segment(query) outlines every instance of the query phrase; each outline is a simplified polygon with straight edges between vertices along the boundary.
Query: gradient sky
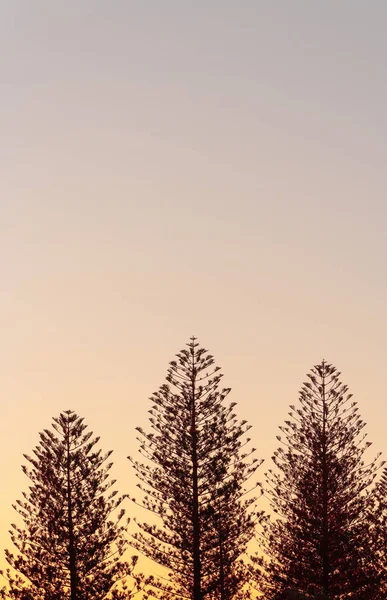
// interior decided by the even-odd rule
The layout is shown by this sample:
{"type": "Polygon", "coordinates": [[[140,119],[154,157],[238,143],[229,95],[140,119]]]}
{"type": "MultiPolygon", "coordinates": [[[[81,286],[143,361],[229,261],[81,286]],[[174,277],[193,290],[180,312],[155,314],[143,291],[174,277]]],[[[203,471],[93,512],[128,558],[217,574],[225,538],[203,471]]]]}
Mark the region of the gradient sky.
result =
{"type": "Polygon", "coordinates": [[[215,356],[240,415],[253,425],[252,436],[260,456],[268,459],[276,447],[275,436],[310,367],[324,358],[337,365],[359,404],[375,452],[387,450],[387,326],[386,315],[387,297],[387,118],[387,2],[300,0],[265,1],[111,0],[0,0],[0,238],[1,252],[0,317],[1,335],[0,380],[2,403],[0,426],[0,457],[3,486],[0,501],[0,549],[10,546],[7,530],[14,516],[11,506],[28,484],[19,466],[38,441],[38,433],[62,410],[70,408],[83,415],[105,449],[112,449],[121,492],[134,492],[134,478],[125,456],[136,453],[134,426],[147,424],[148,396],[162,384],[168,363],[193,333],[215,356]]]}

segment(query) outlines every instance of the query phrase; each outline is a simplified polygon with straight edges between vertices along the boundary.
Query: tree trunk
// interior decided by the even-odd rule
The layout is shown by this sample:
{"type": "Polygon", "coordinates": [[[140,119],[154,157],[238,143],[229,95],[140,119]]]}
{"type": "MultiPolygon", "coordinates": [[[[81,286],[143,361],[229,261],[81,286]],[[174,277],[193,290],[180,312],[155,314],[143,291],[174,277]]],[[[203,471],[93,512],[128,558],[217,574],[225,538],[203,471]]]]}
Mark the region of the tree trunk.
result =
{"type": "Polygon", "coordinates": [[[329,539],[328,516],[328,476],[327,453],[327,436],[326,432],[327,418],[327,410],[325,390],[325,375],[322,382],[323,415],[323,424],[322,437],[323,441],[322,448],[322,465],[323,487],[323,516],[322,539],[322,566],[323,570],[322,579],[323,592],[326,597],[328,597],[329,585],[329,539]]]}
{"type": "Polygon", "coordinates": [[[69,536],[69,544],[68,548],[69,554],[70,589],[71,600],[77,600],[77,583],[76,560],[76,553],[74,533],[72,514],[73,507],[72,507],[71,484],[71,468],[70,463],[71,459],[70,452],[70,429],[68,424],[67,431],[67,488],[68,516],[69,536]]]}
{"type": "Polygon", "coordinates": [[[225,582],[224,557],[223,545],[222,534],[220,529],[219,531],[219,549],[220,571],[220,598],[221,600],[225,600],[226,597],[225,582]]]}
{"type": "Polygon", "coordinates": [[[193,552],[194,574],[193,600],[202,600],[201,583],[201,568],[200,545],[200,533],[199,510],[198,477],[197,441],[195,396],[196,392],[195,386],[196,380],[195,355],[194,351],[192,357],[193,364],[191,386],[192,401],[191,422],[192,450],[193,482],[193,552]]]}

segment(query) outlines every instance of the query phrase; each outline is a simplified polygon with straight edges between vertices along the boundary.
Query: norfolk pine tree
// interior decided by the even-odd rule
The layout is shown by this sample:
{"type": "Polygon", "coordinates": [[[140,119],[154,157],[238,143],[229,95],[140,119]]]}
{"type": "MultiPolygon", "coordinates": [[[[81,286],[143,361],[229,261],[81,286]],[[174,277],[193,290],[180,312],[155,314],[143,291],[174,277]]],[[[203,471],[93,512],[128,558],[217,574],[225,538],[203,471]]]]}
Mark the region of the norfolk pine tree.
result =
{"type": "Polygon", "coordinates": [[[53,419],[52,430],[47,429],[40,433],[40,441],[31,456],[24,455],[30,466],[21,467],[32,483],[28,492],[23,493],[24,499],[17,501],[14,507],[24,520],[24,528],[12,523],[10,534],[17,551],[15,555],[6,549],[6,559],[11,567],[6,574],[9,584],[6,595],[15,600],[101,600],[110,595],[118,599],[129,597],[125,582],[118,589],[113,587],[131,573],[136,557],[130,564],[120,560],[127,544],[125,537],[127,525],[123,520],[125,511],[120,507],[124,496],[118,497],[109,474],[112,463],[108,462],[111,452],[104,454],[95,447],[100,438],[93,438],[92,432],[86,432],[87,427],[81,418],[71,411],[66,411],[53,419]]]}
{"type": "MultiPolygon", "coordinates": [[[[376,504],[377,508],[376,512],[377,524],[380,541],[379,547],[380,547],[381,562],[386,573],[387,569],[387,468],[384,468],[382,475],[376,486],[376,504]]],[[[387,574],[385,574],[383,585],[383,598],[387,598],[387,574]]]]}
{"type": "MultiPolygon", "coordinates": [[[[133,544],[136,549],[167,569],[169,574],[167,582],[154,581],[154,588],[168,597],[183,597],[195,600],[206,598],[217,598],[224,600],[231,598],[242,588],[245,578],[243,563],[239,560],[254,532],[254,514],[252,510],[255,498],[245,496],[244,483],[253,476],[261,461],[253,457],[255,449],[241,450],[250,440],[244,436],[250,427],[243,421],[238,423],[234,410],[235,403],[226,406],[225,401],[230,389],[220,389],[221,374],[212,357],[193,338],[170,364],[165,383],[151,398],[153,405],[150,411],[151,433],[139,429],[140,454],[146,459],[145,465],[130,458],[140,482],[137,487],[145,494],[141,505],[161,519],[160,525],[138,523],[139,531],[134,534],[133,544]]],[[[254,490],[258,484],[251,485],[254,490]]]]}
{"type": "Polygon", "coordinates": [[[282,445],[274,454],[273,460],[277,469],[267,473],[267,491],[277,520],[266,520],[260,558],[256,559],[261,586],[265,599],[285,600],[297,594],[307,599],[322,598],[329,600],[375,600],[382,597],[381,592],[383,569],[379,559],[380,538],[374,519],[375,501],[373,483],[378,467],[378,457],[367,463],[364,453],[370,444],[361,433],[365,424],[358,415],[356,402],[352,402],[347,386],[341,383],[336,368],[324,361],[312,369],[300,392],[300,407],[291,406],[290,418],[281,429],[283,436],[277,436],[282,445]]]}

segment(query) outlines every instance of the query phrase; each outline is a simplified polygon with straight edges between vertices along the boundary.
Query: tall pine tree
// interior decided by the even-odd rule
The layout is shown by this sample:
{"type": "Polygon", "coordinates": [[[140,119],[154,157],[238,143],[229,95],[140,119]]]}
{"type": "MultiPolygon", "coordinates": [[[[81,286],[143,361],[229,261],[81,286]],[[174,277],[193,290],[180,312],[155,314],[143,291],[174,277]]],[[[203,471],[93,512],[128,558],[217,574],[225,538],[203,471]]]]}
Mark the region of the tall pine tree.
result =
{"type": "MultiPolygon", "coordinates": [[[[133,544],[136,549],[167,569],[169,574],[167,584],[159,580],[153,584],[163,593],[199,600],[206,598],[229,599],[236,595],[245,582],[243,563],[240,558],[254,533],[253,497],[246,496],[245,483],[252,477],[261,462],[253,456],[255,449],[244,449],[250,440],[244,436],[250,428],[245,421],[239,423],[234,412],[235,403],[226,406],[225,400],[231,389],[220,389],[221,376],[212,356],[204,349],[200,348],[194,337],[185,348],[177,354],[177,359],[170,363],[165,384],[151,397],[152,405],[150,412],[151,432],[146,432],[139,428],[140,453],[146,460],[146,464],[130,459],[141,482],[138,486],[145,494],[141,505],[159,517],[159,524],[139,523],[139,530],[134,536],[133,544]]],[[[259,484],[252,483],[253,490],[259,484]]]]}
{"type": "Polygon", "coordinates": [[[378,547],[380,550],[380,561],[384,568],[383,589],[382,599],[387,598],[387,468],[384,468],[382,475],[376,486],[376,502],[377,528],[379,540],[378,547]]]}
{"type": "Polygon", "coordinates": [[[365,425],[359,416],[356,402],[352,402],[347,386],[341,383],[335,367],[324,361],[312,369],[301,390],[299,407],[291,406],[290,418],[281,428],[283,436],[277,436],[282,445],[272,457],[277,469],[267,472],[267,490],[276,519],[267,521],[264,529],[261,553],[257,560],[261,587],[266,599],[285,600],[298,594],[305,599],[323,598],[330,600],[369,600],[381,597],[382,568],[378,553],[379,542],[374,517],[375,502],[372,485],[378,465],[378,457],[368,462],[365,457],[365,451],[371,444],[365,441],[365,435],[361,433],[365,425]]]}
{"type": "Polygon", "coordinates": [[[112,465],[108,460],[112,452],[104,454],[96,448],[99,438],[93,438],[82,419],[70,410],[53,419],[52,429],[45,429],[40,435],[40,441],[32,456],[24,455],[30,466],[21,467],[31,483],[28,491],[23,493],[23,500],[17,501],[14,507],[24,521],[23,528],[13,523],[10,534],[17,553],[6,550],[6,559],[12,568],[7,570],[6,576],[9,582],[8,596],[15,600],[102,600],[109,595],[117,598],[125,598],[128,594],[125,583],[117,588],[113,586],[131,574],[136,558],[129,564],[121,559],[127,543],[125,535],[127,526],[123,519],[125,511],[120,507],[123,500],[112,487],[116,481],[110,479],[109,471],[112,465]]]}

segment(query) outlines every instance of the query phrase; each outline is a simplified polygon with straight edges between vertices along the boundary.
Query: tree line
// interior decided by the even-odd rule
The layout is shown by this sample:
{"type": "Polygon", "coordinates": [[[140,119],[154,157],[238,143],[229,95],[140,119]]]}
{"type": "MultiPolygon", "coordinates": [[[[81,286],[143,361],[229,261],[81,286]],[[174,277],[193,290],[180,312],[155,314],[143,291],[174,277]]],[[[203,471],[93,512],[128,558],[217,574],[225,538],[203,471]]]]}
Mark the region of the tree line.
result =
{"type": "Polygon", "coordinates": [[[4,551],[8,567],[2,574],[6,580],[1,595],[12,600],[126,600],[138,593],[141,598],[203,600],[228,600],[261,597],[265,600],[383,600],[387,599],[387,471],[379,455],[369,458],[369,445],[357,406],[335,367],[324,361],[312,368],[277,437],[279,445],[261,483],[256,476],[262,462],[251,442],[248,422],[238,420],[234,402],[228,403],[229,388],[221,388],[222,375],[208,351],[201,347],[193,337],[169,365],[165,382],[152,396],[148,429],[138,428],[139,458],[128,457],[138,481],[139,496],[119,495],[110,474],[112,453],[99,450],[99,438],[87,429],[84,419],[68,409],[52,420],[52,427],[40,432],[40,441],[22,468],[30,485],[14,505],[22,524],[11,524],[12,551],[4,551]],[[136,531],[129,530],[123,502],[126,498],[143,507],[151,518],[136,522],[136,531]],[[144,555],[164,568],[165,576],[153,577],[137,572],[137,555],[144,555]],[[250,550],[253,539],[258,545],[258,552],[250,550]],[[262,509],[265,497],[271,509],[262,509]],[[134,555],[127,559],[130,546],[134,555]]]}

